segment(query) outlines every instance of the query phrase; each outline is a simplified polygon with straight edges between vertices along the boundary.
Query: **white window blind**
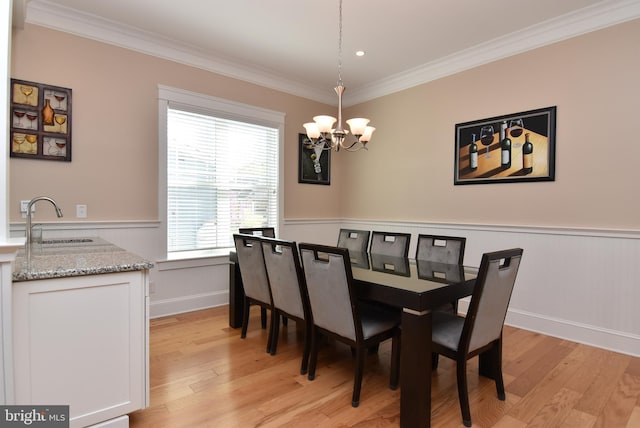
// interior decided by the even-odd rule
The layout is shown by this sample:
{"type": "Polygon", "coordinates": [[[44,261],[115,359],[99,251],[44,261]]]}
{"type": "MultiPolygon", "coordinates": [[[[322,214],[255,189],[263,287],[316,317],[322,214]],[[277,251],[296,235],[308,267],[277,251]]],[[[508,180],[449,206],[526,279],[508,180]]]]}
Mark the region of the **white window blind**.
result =
{"type": "Polygon", "coordinates": [[[180,108],[169,105],[167,109],[167,251],[172,252],[233,247],[232,233],[237,233],[239,227],[261,227],[277,225],[278,205],[278,157],[279,129],[220,117],[197,109],[180,108]]]}

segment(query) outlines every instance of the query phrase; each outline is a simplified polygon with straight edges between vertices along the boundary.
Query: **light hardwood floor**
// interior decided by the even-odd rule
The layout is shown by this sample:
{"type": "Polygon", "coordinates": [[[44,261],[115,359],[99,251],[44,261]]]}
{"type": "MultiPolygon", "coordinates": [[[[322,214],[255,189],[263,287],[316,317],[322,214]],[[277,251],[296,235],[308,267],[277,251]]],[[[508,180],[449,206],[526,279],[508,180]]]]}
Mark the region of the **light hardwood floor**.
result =
{"type": "MultiPolygon", "coordinates": [[[[130,426],[134,428],[149,427],[213,427],[217,428],[248,427],[399,427],[399,392],[388,389],[390,349],[390,341],[382,345],[378,354],[368,355],[359,408],[350,407],[354,364],[350,350],[341,344],[327,344],[320,350],[316,379],[311,382],[299,373],[303,342],[294,322],[282,329],[277,356],[265,353],[267,334],[260,326],[258,309],[252,312],[247,339],[241,340],[239,330],[229,328],[227,306],[151,320],[150,357],[151,407],[131,415],[130,426]]],[[[507,395],[506,401],[497,400],[494,381],[477,376],[477,358],[469,362],[468,372],[472,419],[475,427],[627,427],[640,427],[640,359],[515,328],[504,327],[503,370],[507,395]]],[[[453,362],[441,356],[439,368],[433,373],[432,427],[462,427],[453,362]]]]}

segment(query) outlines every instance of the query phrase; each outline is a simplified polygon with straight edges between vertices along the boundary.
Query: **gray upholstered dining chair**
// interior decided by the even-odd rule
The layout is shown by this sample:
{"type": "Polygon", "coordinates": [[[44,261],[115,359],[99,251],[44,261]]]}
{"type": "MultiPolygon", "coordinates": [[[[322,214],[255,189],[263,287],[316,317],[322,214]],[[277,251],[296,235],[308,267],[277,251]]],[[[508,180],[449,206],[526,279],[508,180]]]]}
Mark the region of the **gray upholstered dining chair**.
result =
{"type": "MultiPolygon", "coordinates": [[[[271,352],[271,346],[273,326],[273,305],[263,254],[263,250],[260,237],[250,235],[238,234],[233,235],[245,296],[244,299],[244,308],[241,334],[241,338],[246,338],[248,326],[251,305],[257,305],[271,313],[271,324],[269,330],[266,352],[271,352]]],[[[262,328],[266,328],[266,323],[262,322],[262,328]]]]}
{"type": "Polygon", "coordinates": [[[301,243],[299,247],[309,294],[310,305],[313,319],[311,353],[308,376],[309,380],[314,380],[318,353],[318,334],[323,334],[345,343],[355,350],[356,360],[352,398],[352,406],[357,407],[359,403],[364,364],[368,349],[387,339],[392,338],[392,348],[390,386],[393,390],[397,387],[399,378],[400,341],[399,330],[400,316],[397,311],[389,311],[384,308],[360,302],[356,299],[348,249],[301,243]]]}
{"type": "MultiPolygon", "coordinates": [[[[498,399],[505,400],[505,394],[501,367],[502,355],[502,331],[510,299],[515,282],[523,251],[519,248],[483,254],[469,309],[465,318],[445,312],[433,311],[432,349],[436,356],[440,354],[456,361],[457,383],[460,406],[464,425],[470,428],[471,422],[466,371],[466,360],[483,353],[490,361],[491,369],[496,385],[498,399]]],[[[437,369],[438,359],[433,358],[433,367],[437,369]]]]}
{"type": "Polygon", "coordinates": [[[415,260],[423,260],[440,263],[457,264],[463,264],[465,246],[466,242],[466,238],[462,237],[458,237],[431,235],[419,234],[417,242],[415,260]]]}
{"type": "Polygon", "coordinates": [[[310,350],[310,333],[312,321],[306,284],[301,266],[296,243],[291,241],[267,238],[262,238],[262,245],[265,264],[273,301],[273,325],[271,343],[271,354],[276,355],[279,336],[280,315],[296,320],[304,329],[304,347],[301,368],[301,374],[307,374],[308,362],[310,350]]]}
{"type": "MultiPolygon", "coordinates": [[[[463,265],[466,238],[462,237],[457,237],[433,235],[419,234],[417,243],[415,259],[438,263],[463,265]]],[[[437,309],[441,310],[452,311],[454,314],[458,312],[458,300],[451,302],[450,306],[446,305],[437,309]]]]}
{"type": "Polygon", "coordinates": [[[340,229],[338,239],[337,246],[343,248],[347,248],[350,252],[365,253],[367,252],[369,243],[370,232],[368,231],[352,229],[340,229]]]}
{"type": "Polygon", "coordinates": [[[403,233],[385,232],[373,231],[371,235],[371,240],[369,252],[370,254],[374,254],[397,257],[402,257],[407,258],[408,254],[411,235],[410,233],[403,233]]]}
{"type": "MultiPolygon", "coordinates": [[[[275,231],[275,227],[243,227],[239,229],[239,233],[242,234],[255,235],[253,236],[276,238],[275,231]]],[[[263,326],[265,326],[267,318],[266,311],[263,307],[261,310],[261,321],[263,326]]],[[[285,321],[286,324],[286,318],[285,321]]]]}
{"type": "Polygon", "coordinates": [[[257,236],[262,236],[266,237],[275,238],[275,227],[247,227],[245,228],[239,228],[239,234],[247,234],[257,236]]]}

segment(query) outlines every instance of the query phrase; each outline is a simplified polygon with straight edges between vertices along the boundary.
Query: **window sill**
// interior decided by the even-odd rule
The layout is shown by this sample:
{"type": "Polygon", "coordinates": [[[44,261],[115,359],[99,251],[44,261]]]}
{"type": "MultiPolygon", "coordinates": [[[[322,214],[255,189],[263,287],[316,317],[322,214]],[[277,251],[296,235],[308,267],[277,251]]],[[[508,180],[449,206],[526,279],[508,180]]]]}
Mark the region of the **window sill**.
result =
{"type": "Polygon", "coordinates": [[[169,253],[166,259],[156,261],[159,271],[218,265],[229,263],[228,257],[230,252],[235,250],[232,248],[225,248],[223,249],[219,249],[199,250],[169,253]]]}

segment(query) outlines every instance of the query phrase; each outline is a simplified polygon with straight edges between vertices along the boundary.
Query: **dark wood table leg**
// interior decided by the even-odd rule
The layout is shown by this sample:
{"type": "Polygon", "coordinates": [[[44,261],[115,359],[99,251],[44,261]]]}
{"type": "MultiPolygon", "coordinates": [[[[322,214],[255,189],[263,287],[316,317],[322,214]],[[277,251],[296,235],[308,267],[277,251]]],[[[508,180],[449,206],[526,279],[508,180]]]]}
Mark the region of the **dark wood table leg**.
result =
{"type": "Polygon", "coordinates": [[[400,418],[400,427],[405,428],[430,428],[431,406],[431,378],[432,374],[431,349],[431,342],[432,316],[431,311],[418,312],[404,308],[402,316],[401,359],[400,374],[401,395],[400,418]]]}
{"type": "Polygon", "coordinates": [[[233,328],[240,328],[242,324],[244,300],[244,293],[238,263],[231,261],[229,271],[229,326],[233,328]]]}

